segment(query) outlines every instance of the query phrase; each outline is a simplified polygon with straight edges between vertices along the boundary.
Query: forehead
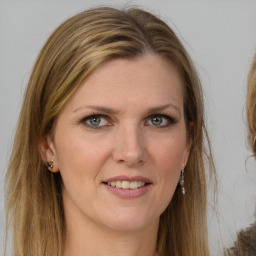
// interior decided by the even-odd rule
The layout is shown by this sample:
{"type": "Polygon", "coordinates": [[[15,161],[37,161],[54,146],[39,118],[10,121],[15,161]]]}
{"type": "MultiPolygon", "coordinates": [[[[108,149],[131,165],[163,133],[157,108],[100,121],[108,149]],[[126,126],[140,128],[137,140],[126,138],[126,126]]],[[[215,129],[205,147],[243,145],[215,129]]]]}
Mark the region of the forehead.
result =
{"type": "Polygon", "coordinates": [[[106,61],[94,70],[91,74],[81,85],[69,101],[67,105],[73,108],[79,107],[80,104],[108,104],[125,107],[132,106],[146,106],[162,104],[175,103],[182,108],[183,106],[183,92],[181,79],[174,65],[165,59],[155,54],[147,54],[145,55],[131,59],[117,59],[106,61]]]}

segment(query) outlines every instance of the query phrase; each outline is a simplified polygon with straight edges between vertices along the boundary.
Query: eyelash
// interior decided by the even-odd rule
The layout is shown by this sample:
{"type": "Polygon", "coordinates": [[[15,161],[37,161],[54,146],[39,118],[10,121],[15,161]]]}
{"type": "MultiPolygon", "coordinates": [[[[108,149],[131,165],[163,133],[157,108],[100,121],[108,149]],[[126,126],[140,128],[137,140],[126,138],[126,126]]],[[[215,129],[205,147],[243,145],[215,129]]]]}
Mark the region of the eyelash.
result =
{"type": "Polygon", "coordinates": [[[95,126],[91,125],[86,122],[94,118],[98,118],[107,120],[108,123],[110,119],[108,116],[101,114],[96,114],[94,113],[84,118],[79,122],[83,123],[86,127],[93,129],[101,129],[101,128],[106,126],[110,126],[111,125],[95,126]]]}
{"type": "Polygon", "coordinates": [[[165,114],[157,113],[158,114],[149,115],[151,116],[147,117],[148,122],[149,121],[151,120],[152,122],[152,118],[161,117],[161,118],[166,120],[167,122],[167,124],[165,125],[160,125],[162,126],[153,125],[152,123],[152,127],[153,126],[156,128],[165,128],[175,124],[177,121],[176,119],[170,116],[165,114]]]}
{"type": "MultiPolygon", "coordinates": [[[[111,126],[112,125],[110,121],[111,120],[109,116],[102,114],[98,114],[94,113],[92,114],[87,116],[82,119],[81,119],[80,123],[82,123],[87,127],[91,129],[100,129],[107,126],[111,126]],[[94,126],[87,123],[88,121],[93,119],[94,118],[100,118],[101,120],[104,119],[111,124],[104,125],[94,126]]],[[[168,115],[160,113],[156,113],[151,115],[146,118],[146,123],[151,121],[152,123],[152,119],[155,118],[160,117],[163,121],[164,123],[164,118],[167,122],[167,124],[165,125],[161,125],[146,124],[146,126],[152,126],[155,128],[165,128],[175,124],[177,121],[176,119],[168,115]]]]}

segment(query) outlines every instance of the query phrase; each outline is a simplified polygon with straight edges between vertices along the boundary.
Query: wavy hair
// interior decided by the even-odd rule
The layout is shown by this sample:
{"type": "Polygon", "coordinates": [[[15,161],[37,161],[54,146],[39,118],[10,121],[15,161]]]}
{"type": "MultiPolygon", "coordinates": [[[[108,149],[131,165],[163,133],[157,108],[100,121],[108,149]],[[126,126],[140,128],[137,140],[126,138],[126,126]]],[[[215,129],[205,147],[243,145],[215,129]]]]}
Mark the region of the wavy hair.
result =
{"type": "Polygon", "coordinates": [[[232,247],[226,251],[226,256],[252,256],[256,255],[256,223],[254,223],[254,224],[244,230],[242,230],[238,233],[237,238],[237,239],[232,247]]]}
{"type": "Polygon", "coordinates": [[[6,225],[10,227],[12,231],[14,256],[38,256],[63,255],[63,246],[65,235],[65,221],[62,200],[62,182],[60,174],[47,171],[40,155],[39,146],[44,137],[50,133],[56,117],[65,104],[87,77],[102,63],[108,60],[118,58],[136,58],[148,53],[154,53],[164,58],[174,64],[183,82],[184,106],[184,114],[186,121],[194,123],[193,135],[193,141],[189,158],[185,171],[185,181],[186,193],[184,197],[178,185],[170,204],[160,217],[157,245],[159,256],[171,255],[176,256],[209,256],[206,210],[207,203],[206,164],[211,174],[215,172],[207,131],[205,127],[204,116],[203,96],[198,75],[187,52],[173,30],[162,20],[149,12],[139,9],[128,9],[120,10],[108,7],[101,7],[82,12],[67,20],[54,31],[41,50],[33,68],[24,97],[9,165],[6,177],[6,225]]]}
{"type": "Polygon", "coordinates": [[[255,157],[256,155],[256,54],[255,54],[251,64],[250,70],[248,75],[247,84],[247,89],[246,110],[247,116],[248,136],[248,140],[254,155],[255,157]]]}
{"type": "MultiPolygon", "coordinates": [[[[247,121],[248,137],[248,141],[253,152],[254,157],[256,157],[256,54],[255,54],[251,64],[250,70],[248,74],[247,81],[247,88],[246,109],[247,121]]],[[[249,227],[245,229],[240,231],[237,235],[237,239],[232,247],[224,251],[226,256],[251,256],[256,255],[256,222],[249,227]]]]}

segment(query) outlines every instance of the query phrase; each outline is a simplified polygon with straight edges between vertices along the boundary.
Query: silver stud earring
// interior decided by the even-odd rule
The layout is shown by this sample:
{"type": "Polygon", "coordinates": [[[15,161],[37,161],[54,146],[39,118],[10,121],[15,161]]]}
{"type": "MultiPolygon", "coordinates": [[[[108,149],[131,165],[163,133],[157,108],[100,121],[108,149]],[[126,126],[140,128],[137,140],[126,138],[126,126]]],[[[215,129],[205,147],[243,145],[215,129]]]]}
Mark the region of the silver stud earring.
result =
{"type": "Polygon", "coordinates": [[[184,179],[184,168],[181,172],[180,179],[179,178],[179,183],[181,187],[182,190],[182,194],[185,195],[184,179]]]}
{"type": "Polygon", "coordinates": [[[47,161],[46,166],[48,168],[54,169],[52,168],[54,168],[53,161],[47,161]]]}

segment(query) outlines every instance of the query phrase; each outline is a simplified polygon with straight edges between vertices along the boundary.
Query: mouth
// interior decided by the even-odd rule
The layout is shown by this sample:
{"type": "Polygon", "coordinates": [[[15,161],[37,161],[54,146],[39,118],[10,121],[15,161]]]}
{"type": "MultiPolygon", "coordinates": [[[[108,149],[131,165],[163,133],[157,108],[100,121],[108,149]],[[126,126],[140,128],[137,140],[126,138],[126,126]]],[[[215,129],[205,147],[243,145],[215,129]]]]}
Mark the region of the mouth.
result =
{"type": "Polygon", "coordinates": [[[152,181],[144,177],[139,176],[133,177],[122,176],[118,176],[107,180],[103,182],[103,183],[108,190],[109,191],[114,194],[122,198],[136,198],[141,196],[148,192],[152,187],[153,184],[152,181]]]}
{"type": "Polygon", "coordinates": [[[109,186],[114,187],[121,189],[126,189],[124,190],[130,189],[132,190],[137,189],[148,185],[151,183],[147,183],[145,182],[140,180],[136,181],[120,180],[116,181],[115,181],[104,183],[109,186]]]}

